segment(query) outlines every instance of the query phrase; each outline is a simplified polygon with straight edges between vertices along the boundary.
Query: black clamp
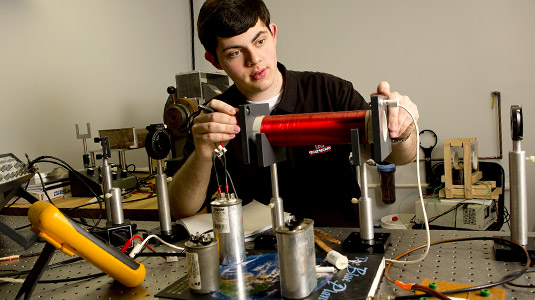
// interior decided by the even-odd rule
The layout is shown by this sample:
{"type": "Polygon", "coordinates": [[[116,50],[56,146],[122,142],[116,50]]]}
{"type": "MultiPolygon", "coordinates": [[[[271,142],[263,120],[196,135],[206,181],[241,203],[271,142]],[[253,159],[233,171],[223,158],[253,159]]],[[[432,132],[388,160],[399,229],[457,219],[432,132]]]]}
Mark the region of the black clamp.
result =
{"type": "Polygon", "coordinates": [[[145,147],[148,154],[151,158],[158,160],[163,159],[167,157],[171,149],[171,136],[168,129],[166,125],[162,124],[152,124],[146,127],[148,131],[145,142],[145,147]]]}

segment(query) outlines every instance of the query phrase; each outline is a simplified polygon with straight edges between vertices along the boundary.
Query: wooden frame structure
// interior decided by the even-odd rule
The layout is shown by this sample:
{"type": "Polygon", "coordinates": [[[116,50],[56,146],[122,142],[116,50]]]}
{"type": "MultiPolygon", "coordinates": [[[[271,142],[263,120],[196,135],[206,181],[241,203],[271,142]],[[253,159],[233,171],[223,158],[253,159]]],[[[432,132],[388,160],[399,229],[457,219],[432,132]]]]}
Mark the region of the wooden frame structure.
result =
{"type": "Polygon", "coordinates": [[[439,196],[444,198],[485,199],[498,199],[502,191],[502,187],[496,187],[496,181],[480,181],[483,175],[479,170],[478,157],[478,151],[476,138],[459,138],[449,139],[444,141],[444,174],[442,181],[446,186],[440,191],[439,196]],[[453,169],[462,169],[463,179],[461,184],[453,184],[453,169]],[[462,165],[458,163],[457,152],[458,148],[462,148],[463,158],[462,165]]]}

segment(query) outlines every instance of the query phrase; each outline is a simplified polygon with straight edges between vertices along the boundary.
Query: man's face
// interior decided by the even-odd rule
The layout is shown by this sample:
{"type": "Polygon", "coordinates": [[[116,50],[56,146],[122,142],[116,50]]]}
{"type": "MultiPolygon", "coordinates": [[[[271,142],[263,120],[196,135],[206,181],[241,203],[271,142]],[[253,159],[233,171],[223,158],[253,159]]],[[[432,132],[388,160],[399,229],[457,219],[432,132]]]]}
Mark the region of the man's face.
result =
{"type": "Polygon", "coordinates": [[[240,91],[251,101],[261,100],[265,100],[275,96],[280,92],[282,84],[282,76],[277,68],[276,43],[276,25],[270,23],[269,28],[262,22],[258,21],[255,26],[250,28],[245,32],[239,35],[228,38],[222,38],[218,37],[218,43],[216,51],[219,63],[211,62],[220,69],[223,69],[234,82],[240,91]]]}

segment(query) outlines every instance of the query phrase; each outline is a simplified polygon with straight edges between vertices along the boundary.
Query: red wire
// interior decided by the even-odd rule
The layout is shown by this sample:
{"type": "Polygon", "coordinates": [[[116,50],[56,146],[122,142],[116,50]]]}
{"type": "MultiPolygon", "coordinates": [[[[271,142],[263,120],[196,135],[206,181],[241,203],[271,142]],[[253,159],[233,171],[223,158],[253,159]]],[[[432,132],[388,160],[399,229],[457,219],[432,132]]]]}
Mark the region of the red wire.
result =
{"type": "Polygon", "coordinates": [[[264,133],[271,144],[275,146],[317,145],[324,144],[351,144],[351,138],[350,129],[365,129],[365,117],[368,110],[355,111],[316,113],[285,115],[265,116],[261,124],[260,133],[264,133]]]}
{"type": "MultiPolygon", "coordinates": [[[[122,247],[120,251],[124,253],[125,253],[128,248],[132,245],[134,239],[141,239],[139,240],[143,241],[143,238],[139,236],[133,236],[125,242],[124,246],[122,247]]],[[[155,253],[157,252],[148,245],[146,243],[145,246],[146,247],[151,251],[155,253]]]]}

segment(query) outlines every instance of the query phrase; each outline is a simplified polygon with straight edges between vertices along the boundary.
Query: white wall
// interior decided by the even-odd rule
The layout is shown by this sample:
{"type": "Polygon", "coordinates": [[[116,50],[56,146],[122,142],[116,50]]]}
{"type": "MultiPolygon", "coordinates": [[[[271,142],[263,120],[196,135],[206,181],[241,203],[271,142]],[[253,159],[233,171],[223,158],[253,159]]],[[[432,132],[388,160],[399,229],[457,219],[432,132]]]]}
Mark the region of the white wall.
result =
{"type": "MultiPolygon", "coordinates": [[[[189,5],[187,0],[161,0],[157,1],[125,0],[108,1],[56,0],[45,1],[35,0],[0,0],[0,93],[1,109],[0,154],[11,152],[23,160],[25,152],[32,158],[42,155],[54,155],[78,168],[82,167],[83,142],[76,139],[75,124],[79,124],[82,133],[86,133],[86,123],[90,122],[93,137],[97,136],[99,129],[131,127],[142,128],[152,123],[161,123],[164,105],[167,98],[166,87],[175,84],[175,74],[192,70],[191,59],[189,5]]],[[[148,166],[145,149],[127,151],[127,161],[141,167],[148,166]]],[[[89,150],[100,148],[90,139],[89,150]]],[[[41,164],[41,170],[50,170],[52,166],[41,164]]]]}
{"type": "MultiPolygon", "coordinates": [[[[512,150],[509,110],[512,104],[522,104],[525,119],[523,148],[528,155],[535,155],[535,140],[531,130],[535,121],[535,107],[530,98],[535,92],[535,41],[533,12],[535,8],[535,2],[529,0],[515,1],[486,0],[468,1],[440,1],[410,0],[362,1],[340,0],[335,1],[303,0],[299,1],[269,0],[267,4],[272,14],[272,21],[278,25],[278,57],[289,69],[324,71],[352,81],[355,87],[367,98],[381,80],[390,81],[392,89],[409,96],[418,105],[420,114],[419,129],[432,129],[438,136],[438,143],[432,158],[443,158],[443,140],[462,137],[477,137],[481,157],[498,156],[498,121],[496,105],[492,110],[491,91],[500,91],[502,96],[503,159],[497,160],[505,169],[508,182],[508,152],[512,150]]],[[[403,211],[414,212],[415,189],[399,189],[396,204],[389,206],[379,203],[374,210],[376,221],[382,216],[403,211]]],[[[398,183],[416,183],[416,163],[398,168],[396,178],[398,183]]],[[[527,174],[529,211],[533,211],[535,205],[534,166],[527,164],[527,174]]],[[[202,51],[197,45],[198,65],[208,69],[210,64],[200,62],[202,51]]],[[[530,231],[535,230],[535,217],[530,216],[530,231]]]]}

